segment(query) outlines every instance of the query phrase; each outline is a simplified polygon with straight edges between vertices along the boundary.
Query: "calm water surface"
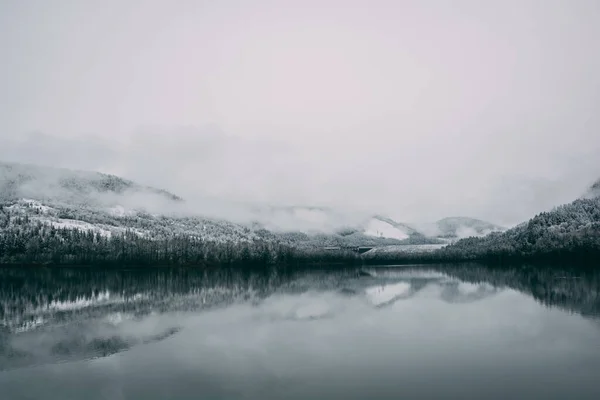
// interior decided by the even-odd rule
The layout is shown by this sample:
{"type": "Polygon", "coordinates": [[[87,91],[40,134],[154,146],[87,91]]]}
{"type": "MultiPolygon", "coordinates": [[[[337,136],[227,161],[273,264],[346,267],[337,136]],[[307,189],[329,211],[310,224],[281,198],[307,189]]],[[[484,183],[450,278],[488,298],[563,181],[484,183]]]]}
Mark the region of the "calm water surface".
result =
{"type": "Polygon", "coordinates": [[[0,269],[0,399],[312,399],[318,398],[371,399],[471,398],[484,399],[600,399],[600,275],[589,271],[524,267],[499,269],[476,265],[438,266],[254,273],[225,270],[209,272],[192,269],[95,270],[89,269],[0,269]]]}

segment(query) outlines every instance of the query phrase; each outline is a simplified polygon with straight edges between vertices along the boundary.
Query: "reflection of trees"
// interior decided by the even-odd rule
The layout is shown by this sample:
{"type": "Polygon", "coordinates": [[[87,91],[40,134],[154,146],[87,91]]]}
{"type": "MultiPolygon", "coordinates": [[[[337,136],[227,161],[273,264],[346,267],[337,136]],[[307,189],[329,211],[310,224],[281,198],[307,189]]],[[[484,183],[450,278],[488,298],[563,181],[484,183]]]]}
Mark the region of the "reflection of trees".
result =
{"type": "MultiPolygon", "coordinates": [[[[275,292],[298,293],[310,290],[327,290],[343,288],[346,283],[353,280],[362,287],[366,282],[357,269],[324,268],[320,270],[278,269],[200,268],[136,268],[122,269],[72,268],[11,268],[0,268],[0,324],[12,331],[21,330],[40,325],[54,324],[71,320],[97,318],[119,312],[141,316],[152,311],[161,312],[173,310],[195,310],[228,303],[240,299],[259,298],[275,292]]],[[[414,292],[426,286],[427,280],[418,279],[412,282],[414,292]]],[[[376,278],[373,283],[382,282],[376,278]]]]}
{"type": "Polygon", "coordinates": [[[93,317],[112,312],[130,312],[136,314],[143,314],[153,310],[160,311],[175,307],[180,309],[210,306],[232,300],[239,296],[251,293],[259,296],[286,276],[262,270],[257,272],[221,268],[212,270],[188,268],[135,268],[130,270],[77,268],[0,268],[0,324],[12,329],[21,328],[29,324],[34,324],[42,318],[45,322],[67,320],[73,317],[93,317]]]}
{"type": "Polygon", "coordinates": [[[494,286],[511,288],[531,296],[539,302],[547,306],[558,307],[562,309],[581,314],[585,316],[596,317],[600,316],[600,273],[589,269],[573,268],[544,268],[529,266],[507,267],[493,267],[475,264],[450,264],[437,267],[440,271],[465,282],[476,283],[488,283],[494,286]]]}
{"type": "Polygon", "coordinates": [[[411,296],[416,294],[425,284],[433,283],[441,287],[441,300],[454,303],[478,301],[494,295],[503,287],[511,288],[532,297],[545,306],[557,307],[586,316],[600,317],[600,272],[584,268],[558,268],[554,266],[547,268],[529,266],[487,266],[482,264],[470,263],[454,264],[433,264],[405,267],[383,267],[363,269],[366,283],[371,277],[381,278],[386,277],[396,282],[403,281],[411,283],[411,296]],[[467,293],[460,291],[460,282],[478,285],[475,289],[467,293]],[[455,278],[449,281],[442,276],[455,278]],[[417,277],[420,270],[423,277],[417,277]],[[440,277],[434,276],[441,273],[440,277]]]}
{"type": "Polygon", "coordinates": [[[411,284],[410,298],[431,282],[438,282],[442,287],[441,300],[452,302],[476,301],[494,294],[497,287],[508,287],[530,295],[543,304],[591,316],[600,316],[600,274],[587,270],[563,268],[505,267],[491,267],[475,264],[450,264],[436,266],[432,265],[419,269],[423,275],[416,273],[409,278],[398,275],[399,269],[376,268],[364,277],[355,269],[334,269],[318,271],[251,270],[219,268],[213,269],[178,268],[133,268],[124,270],[112,269],[76,268],[0,268],[0,330],[16,330],[39,324],[66,322],[74,318],[98,318],[118,311],[140,316],[152,311],[193,310],[228,303],[238,299],[259,298],[276,291],[301,292],[308,290],[345,290],[353,293],[369,285],[374,285],[405,281],[411,284]],[[481,285],[469,293],[461,292],[457,282],[440,282],[440,277],[428,276],[433,269],[461,281],[481,285]]]}

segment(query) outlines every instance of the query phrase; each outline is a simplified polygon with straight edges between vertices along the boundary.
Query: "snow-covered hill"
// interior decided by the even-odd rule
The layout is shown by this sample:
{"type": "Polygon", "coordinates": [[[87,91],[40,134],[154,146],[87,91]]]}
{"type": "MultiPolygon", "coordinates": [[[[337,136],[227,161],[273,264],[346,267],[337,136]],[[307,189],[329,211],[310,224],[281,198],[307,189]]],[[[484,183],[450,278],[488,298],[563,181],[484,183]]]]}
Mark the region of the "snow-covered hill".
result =
{"type": "Polygon", "coordinates": [[[116,176],[92,172],[87,172],[12,163],[0,163],[0,211],[9,222],[12,218],[26,219],[32,224],[40,223],[58,229],[66,229],[97,233],[106,237],[127,231],[146,238],[186,235],[218,242],[251,241],[259,236],[246,227],[222,220],[187,214],[184,199],[166,191],[141,185],[116,176]]]}
{"type": "Polygon", "coordinates": [[[367,225],[364,233],[369,236],[389,238],[401,240],[408,239],[409,235],[406,231],[402,230],[391,224],[387,222],[377,218],[371,218],[367,225]]]}
{"type": "Polygon", "coordinates": [[[23,198],[33,199],[44,202],[49,201],[70,205],[109,206],[117,205],[159,209],[179,203],[182,199],[175,195],[163,190],[140,185],[128,180],[112,175],[95,172],[79,171],[26,164],[0,162],[0,200],[7,201],[23,198]]]}
{"type": "Polygon", "coordinates": [[[332,238],[337,238],[328,245],[385,245],[408,244],[430,244],[443,243],[440,239],[433,236],[428,236],[419,231],[408,224],[398,222],[388,217],[374,214],[336,210],[325,207],[292,206],[294,207],[267,207],[254,209],[254,225],[286,236],[293,232],[298,232],[302,234],[319,236],[328,235],[332,238]]]}
{"type": "Polygon", "coordinates": [[[469,238],[461,240],[445,248],[448,257],[467,259],[474,259],[478,257],[545,257],[549,259],[561,257],[576,257],[594,259],[600,247],[600,197],[578,199],[570,203],[556,207],[550,211],[540,213],[528,221],[501,233],[495,233],[479,238],[469,238]]]}
{"type": "Polygon", "coordinates": [[[225,243],[251,242],[257,240],[303,247],[338,246],[342,247],[435,244],[446,243],[439,238],[452,238],[465,236],[469,233],[480,235],[498,228],[482,221],[465,218],[452,218],[439,221],[431,232],[412,225],[398,222],[381,215],[335,210],[323,207],[251,207],[236,215],[217,218],[212,215],[203,215],[203,207],[194,205],[167,191],[141,185],[113,175],[11,163],[0,162],[0,217],[7,228],[16,217],[21,226],[23,219],[32,224],[40,224],[54,228],[91,232],[106,237],[127,232],[148,239],[181,236],[188,236],[214,242],[225,243]]]}
{"type": "Polygon", "coordinates": [[[144,238],[160,238],[184,235],[214,242],[246,242],[257,240],[309,247],[338,246],[376,246],[397,244],[409,237],[400,231],[391,233],[380,220],[372,220],[381,225],[369,224],[364,216],[346,214],[328,209],[301,207],[273,208],[246,212],[245,221],[235,222],[202,214],[202,210],[192,210],[193,206],[177,196],[163,190],[143,186],[116,176],[92,172],[84,172],[22,164],[0,163],[0,215],[6,228],[17,219],[20,227],[24,220],[32,224],[42,224],[48,227],[97,233],[105,237],[128,232],[144,238]]]}
{"type": "Polygon", "coordinates": [[[185,235],[215,242],[242,242],[257,239],[258,235],[246,227],[228,222],[199,217],[182,217],[178,218],[151,214],[141,210],[129,209],[125,212],[122,208],[118,208],[118,212],[111,208],[100,208],[78,205],[66,205],[60,202],[47,201],[43,203],[32,199],[19,199],[19,200],[0,203],[0,213],[10,221],[21,223],[24,218],[33,225],[38,223],[58,229],[76,230],[95,233],[105,237],[128,232],[144,238],[161,238],[185,235]]]}
{"type": "Polygon", "coordinates": [[[395,221],[390,218],[379,215],[375,215],[369,220],[365,230],[365,234],[375,236],[393,238],[401,240],[408,239],[415,236],[423,235],[413,228],[406,224],[400,223],[395,221]]]}

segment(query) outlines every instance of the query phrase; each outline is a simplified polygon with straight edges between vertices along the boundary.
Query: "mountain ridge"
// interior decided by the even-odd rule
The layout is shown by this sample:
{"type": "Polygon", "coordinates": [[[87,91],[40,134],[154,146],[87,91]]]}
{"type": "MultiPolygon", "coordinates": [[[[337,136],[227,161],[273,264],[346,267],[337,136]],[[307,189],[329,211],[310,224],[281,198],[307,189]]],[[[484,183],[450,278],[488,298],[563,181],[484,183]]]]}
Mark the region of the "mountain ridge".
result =
{"type": "MultiPolygon", "coordinates": [[[[148,213],[158,215],[174,214],[166,211],[175,210],[178,220],[193,217],[209,220],[225,221],[228,219],[186,213],[182,206],[187,202],[182,198],[162,189],[140,185],[130,180],[114,175],[95,172],[74,170],[17,163],[8,163],[0,161],[0,201],[18,203],[22,206],[43,207],[47,210],[57,208],[62,209],[61,213],[75,220],[79,217],[65,210],[74,206],[83,206],[96,215],[103,210],[111,217],[148,217],[148,213]],[[156,203],[149,207],[145,203],[156,203]]],[[[272,206],[252,207],[253,211],[257,211],[254,219],[248,224],[226,221],[234,225],[238,225],[259,231],[264,230],[290,234],[298,231],[310,235],[330,234],[347,238],[353,236],[372,246],[377,241],[386,241],[396,245],[405,240],[408,244],[424,243],[431,244],[441,243],[437,236],[445,238],[457,238],[456,231],[462,223],[471,226],[477,224],[488,227],[497,227],[492,224],[479,220],[463,217],[459,220],[455,218],[445,219],[454,221],[452,226],[440,230],[442,234],[427,234],[413,224],[398,222],[387,216],[375,213],[362,213],[349,215],[329,207],[293,205],[291,206],[272,206]]],[[[93,224],[98,219],[83,220],[93,224]]],[[[480,234],[484,231],[474,231],[474,234],[480,234]]],[[[114,220],[111,225],[118,225],[114,220]]]]}
{"type": "Polygon", "coordinates": [[[109,193],[124,194],[129,191],[136,192],[145,192],[164,197],[169,200],[178,202],[183,200],[182,198],[162,189],[140,185],[132,181],[114,175],[95,172],[52,167],[43,167],[33,164],[9,163],[0,161],[0,196],[5,199],[12,197],[21,197],[35,194],[36,189],[41,191],[36,195],[47,198],[57,197],[61,194],[75,194],[80,196],[70,196],[69,200],[76,200],[87,195],[91,196],[97,193],[109,193]]]}
{"type": "MultiPolygon", "coordinates": [[[[109,238],[114,235],[133,234],[149,240],[185,235],[198,239],[222,243],[249,243],[257,240],[303,247],[319,248],[329,246],[371,246],[413,243],[416,239],[408,237],[387,237],[383,235],[371,235],[359,225],[343,234],[334,230],[330,232],[306,229],[270,230],[259,224],[246,224],[233,222],[226,219],[192,214],[183,207],[185,200],[167,191],[141,185],[114,175],[14,163],[0,162],[0,210],[3,214],[5,234],[13,221],[46,225],[53,229],[68,229],[94,233],[109,238]]],[[[329,211],[321,207],[310,207],[310,212],[329,211]]],[[[437,242],[434,238],[428,239],[418,238],[422,241],[437,242]]],[[[296,206],[290,210],[302,211],[301,207],[296,206]]]]}
{"type": "MultiPolygon", "coordinates": [[[[266,260],[261,254],[272,254],[272,260],[294,253],[296,257],[304,257],[336,260],[347,249],[362,247],[385,248],[391,250],[379,254],[393,254],[396,249],[411,249],[412,255],[421,245],[429,253],[439,247],[459,240],[466,232],[472,236],[483,236],[491,230],[498,234],[503,228],[478,219],[466,217],[448,217],[434,223],[435,234],[429,234],[418,225],[400,222],[381,214],[361,214],[348,221],[343,213],[328,207],[295,206],[287,207],[267,207],[267,216],[273,213],[284,220],[285,224],[263,224],[259,219],[251,223],[237,223],[227,219],[185,213],[185,200],[170,192],[142,185],[115,175],[36,166],[31,164],[0,163],[0,247],[7,254],[0,258],[0,262],[11,262],[35,255],[39,259],[79,260],[82,255],[68,245],[68,240],[101,253],[118,251],[121,242],[133,247],[130,252],[140,259],[148,259],[147,251],[171,261],[173,256],[166,249],[177,249],[190,257],[187,249],[196,246],[202,252],[204,261],[229,259],[248,260],[251,254],[258,259],[266,260]],[[72,256],[52,255],[48,247],[50,242],[62,252],[66,252],[72,256]],[[301,229],[294,225],[303,218],[309,222],[301,229]],[[341,249],[342,253],[323,253],[324,249],[341,249]],[[170,207],[181,212],[165,212],[170,207]],[[148,202],[149,197],[158,201],[158,203],[148,202]]],[[[349,260],[355,260],[355,255],[342,255],[349,260]]]]}

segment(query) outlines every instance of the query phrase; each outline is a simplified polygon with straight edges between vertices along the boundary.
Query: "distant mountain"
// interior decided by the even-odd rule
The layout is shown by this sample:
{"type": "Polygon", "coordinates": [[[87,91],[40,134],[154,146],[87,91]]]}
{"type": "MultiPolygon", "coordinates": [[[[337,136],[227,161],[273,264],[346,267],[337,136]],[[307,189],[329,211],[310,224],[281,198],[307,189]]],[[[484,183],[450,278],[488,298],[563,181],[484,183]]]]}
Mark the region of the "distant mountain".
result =
{"type": "Polygon", "coordinates": [[[374,215],[368,222],[365,232],[370,235],[384,237],[390,237],[402,240],[417,235],[422,235],[418,231],[407,224],[397,222],[390,218],[380,215],[374,215]]]}
{"type": "Polygon", "coordinates": [[[448,218],[440,220],[433,226],[419,226],[419,230],[441,237],[458,237],[465,227],[469,229],[468,237],[457,240],[446,246],[439,248],[435,246],[421,246],[421,248],[409,248],[405,246],[389,246],[384,249],[375,249],[364,254],[362,261],[375,264],[421,262],[494,261],[505,262],[542,261],[550,263],[559,262],[563,263],[592,262],[597,263],[600,257],[600,180],[591,186],[584,196],[570,203],[556,207],[552,211],[543,212],[511,229],[504,231],[498,226],[470,218],[448,218]]]}
{"type": "Polygon", "coordinates": [[[414,225],[405,223],[397,222],[390,218],[379,215],[374,215],[364,226],[364,234],[376,237],[388,237],[400,240],[400,245],[421,245],[446,244],[447,242],[444,238],[440,238],[436,233],[432,234],[414,227],[414,225]]]}
{"type": "Polygon", "coordinates": [[[349,212],[344,212],[326,207],[295,206],[287,207],[257,207],[253,209],[256,216],[255,226],[274,232],[279,232],[287,236],[292,233],[300,232],[307,235],[314,235],[319,236],[328,235],[332,238],[337,237],[334,241],[338,243],[345,242],[357,245],[387,245],[410,244],[432,244],[443,243],[443,241],[433,236],[426,235],[406,223],[401,223],[383,215],[349,212]]]}
{"type": "Polygon", "coordinates": [[[38,200],[50,200],[73,204],[99,204],[103,201],[108,201],[116,195],[121,197],[128,196],[144,196],[166,201],[174,202],[181,201],[181,198],[164,190],[140,185],[128,180],[115,176],[96,172],[78,171],[25,164],[0,162],[0,200],[13,200],[21,198],[32,198],[38,200]]]}
{"type": "Polygon", "coordinates": [[[440,220],[436,222],[437,227],[439,230],[439,237],[450,238],[461,238],[473,236],[483,236],[493,232],[500,232],[506,230],[505,228],[488,222],[477,219],[466,217],[448,217],[440,220]]]}
{"type": "MultiPolygon", "coordinates": [[[[285,260],[355,260],[357,255],[351,252],[359,247],[407,249],[409,245],[443,245],[466,236],[482,236],[489,232],[499,232],[502,228],[484,221],[463,217],[443,219],[425,229],[420,225],[401,223],[383,215],[347,213],[323,207],[260,207],[249,211],[245,222],[234,222],[228,219],[207,216],[180,197],[167,191],[146,186],[112,175],[20,164],[0,162],[0,263],[31,262],[73,263],[80,262],[124,262],[164,262],[168,263],[205,262],[213,263],[257,261],[263,263],[285,260]]],[[[394,251],[373,252],[372,256],[391,255],[394,251]]],[[[470,242],[459,241],[453,249],[458,249],[470,242]]]]}
{"type": "Polygon", "coordinates": [[[501,232],[507,229],[495,224],[477,219],[466,217],[448,217],[432,223],[413,224],[412,227],[420,233],[428,237],[434,237],[451,242],[468,237],[481,237],[493,232],[501,232]]]}

